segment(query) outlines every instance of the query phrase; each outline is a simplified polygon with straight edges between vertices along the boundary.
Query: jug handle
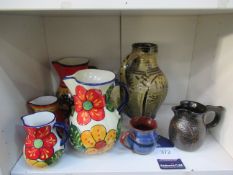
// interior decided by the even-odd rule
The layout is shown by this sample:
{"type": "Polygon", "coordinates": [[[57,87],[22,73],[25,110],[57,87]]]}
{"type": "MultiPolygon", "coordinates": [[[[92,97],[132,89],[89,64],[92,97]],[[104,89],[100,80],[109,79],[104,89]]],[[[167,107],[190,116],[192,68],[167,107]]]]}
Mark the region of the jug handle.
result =
{"type": "Polygon", "coordinates": [[[64,130],[65,134],[65,135],[64,139],[61,139],[60,144],[60,146],[66,145],[64,144],[67,142],[69,134],[68,136],[68,129],[66,125],[64,123],[60,122],[56,122],[55,124],[54,122],[53,128],[62,128],[64,130]]]}
{"type": "Polygon", "coordinates": [[[127,86],[126,87],[125,83],[117,81],[116,84],[118,86],[122,87],[122,88],[124,91],[124,95],[123,99],[121,103],[118,107],[117,109],[120,114],[126,106],[129,100],[129,94],[127,86]]]}
{"type": "Polygon", "coordinates": [[[129,131],[124,132],[120,137],[120,140],[121,144],[130,150],[132,150],[132,149],[125,141],[125,139],[130,135],[133,139],[134,137],[133,141],[134,139],[135,141],[135,136],[129,131]]]}
{"type": "Polygon", "coordinates": [[[206,124],[206,128],[211,128],[216,126],[219,122],[221,118],[223,113],[225,110],[225,108],[221,106],[216,106],[208,105],[206,106],[207,108],[207,112],[210,112],[211,111],[215,113],[214,119],[209,123],[206,124]]]}
{"type": "Polygon", "coordinates": [[[134,60],[139,57],[138,56],[138,55],[134,53],[133,53],[129,55],[122,61],[122,62],[120,70],[120,78],[122,82],[127,83],[126,80],[126,70],[127,68],[132,62],[134,60]]]}

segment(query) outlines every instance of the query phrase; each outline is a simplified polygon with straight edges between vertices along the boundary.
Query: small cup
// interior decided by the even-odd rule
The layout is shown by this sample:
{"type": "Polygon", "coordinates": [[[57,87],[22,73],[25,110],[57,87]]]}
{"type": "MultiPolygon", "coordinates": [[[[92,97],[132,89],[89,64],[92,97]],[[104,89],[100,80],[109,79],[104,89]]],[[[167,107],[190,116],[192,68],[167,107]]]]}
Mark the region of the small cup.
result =
{"type": "Polygon", "coordinates": [[[158,138],[159,138],[157,133],[156,130],[157,126],[157,122],[153,119],[149,117],[143,117],[145,116],[141,117],[135,117],[130,120],[130,126],[131,126],[130,130],[123,133],[120,138],[120,142],[127,148],[138,154],[146,155],[147,154],[151,153],[155,148],[156,147],[158,138]]]}
{"type": "Polygon", "coordinates": [[[59,110],[58,98],[54,96],[40,96],[38,97],[33,99],[27,102],[28,106],[34,111],[32,112],[37,112],[46,111],[54,113],[56,117],[56,121],[60,122],[64,122],[64,118],[65,119],[60,109],[59,110]]]}

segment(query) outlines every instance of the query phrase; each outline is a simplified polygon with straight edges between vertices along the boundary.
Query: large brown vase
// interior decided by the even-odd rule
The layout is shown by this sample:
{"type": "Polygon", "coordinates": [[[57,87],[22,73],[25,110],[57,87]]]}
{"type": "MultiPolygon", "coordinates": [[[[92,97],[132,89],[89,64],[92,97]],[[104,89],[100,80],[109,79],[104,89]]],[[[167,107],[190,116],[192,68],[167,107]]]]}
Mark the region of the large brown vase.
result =
{"type": "Polygon", "coordinates": [[[131,46],[133,47],[132,51],[123,61],[121,67],[121,75],[120,77],[122,82],[126,83],[128,87],[129,93],[129,101],[126,110],[126,112],[130,117],[135,116],[149,116],[153,118],[155,117],[157,111],[161,104],[164,100],[167,94],[168,86],[167,80],[165,76],[158,66],[157,61],[157,54],[158,48],[156,44],[150,43],[136,43],[131,46]]]}

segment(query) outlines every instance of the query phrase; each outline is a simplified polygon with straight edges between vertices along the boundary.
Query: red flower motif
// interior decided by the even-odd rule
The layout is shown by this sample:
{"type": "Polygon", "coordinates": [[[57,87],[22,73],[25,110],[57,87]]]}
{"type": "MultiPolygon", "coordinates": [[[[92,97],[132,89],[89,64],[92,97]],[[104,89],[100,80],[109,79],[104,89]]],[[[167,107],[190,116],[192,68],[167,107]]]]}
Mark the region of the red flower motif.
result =
{"type": "Polygon", "coordinates": [[[105,115],[104,109],[105,103],[105,99],[100,90],[94,89],[87,90],[83,87],[81,86],[77,86],[76,89],[76,94],[74,97],[75,109],[78,114],[77,119],[78,124],[83,125],[84,125],[88,124],[91,120],[92,119],[96,121],[100,121],[100,120],[104,119],[105,115]]]}
{"type": "Polygon", "coordinates": [[[25,143],[25,155],[27,159],[35,160],[38,159],[45,160],[51,157],[54,153],[54,146],[57,142],[57,139],[54,133],[51,132],[51,126],[43,126],[45,127],[37,128],[25,127],[25,129],[27,133],[27,135],[25,143]]]}

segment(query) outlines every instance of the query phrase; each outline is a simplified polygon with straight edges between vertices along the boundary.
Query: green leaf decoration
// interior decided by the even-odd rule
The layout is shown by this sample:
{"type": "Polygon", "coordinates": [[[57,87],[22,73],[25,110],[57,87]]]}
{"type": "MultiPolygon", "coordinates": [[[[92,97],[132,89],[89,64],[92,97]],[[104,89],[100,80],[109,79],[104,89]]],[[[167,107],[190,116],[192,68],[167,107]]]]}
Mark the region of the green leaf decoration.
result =
{"type": "Polygon", "coordinates": [[[111,112],[113,112],[115,110],[114,105],[111,100],[111,93],[114,87],[115,86],[111,85],[106,92],[105,96],[106,104],[106,108],[111,112]]]}
{"type": "Polygon", "coordinates": [[[61,150],[56,151],[53,156],[48,159],[45,160],[45,164],[46,163],[49,165],[54,163],[57,162],[58,159],[63,155],[64,151],[64,149],[59,149],[61,150]]]}
{"type": "Polygon", "coordinates": [[[120,136],[121,132],[122,121],[122,118],[120,118],[117,125],[116,139],[117,141],[120,136]]]}
{"type": "Polygon", "coordinates": [[[74,125],[71,123],[69,130],[70,136],[70,142],[72,146],[76,149],[80,151],[84,151],[85,149],[85,148],[82,143],[81,138],[81,133],[79,129],[74,125]]]}

